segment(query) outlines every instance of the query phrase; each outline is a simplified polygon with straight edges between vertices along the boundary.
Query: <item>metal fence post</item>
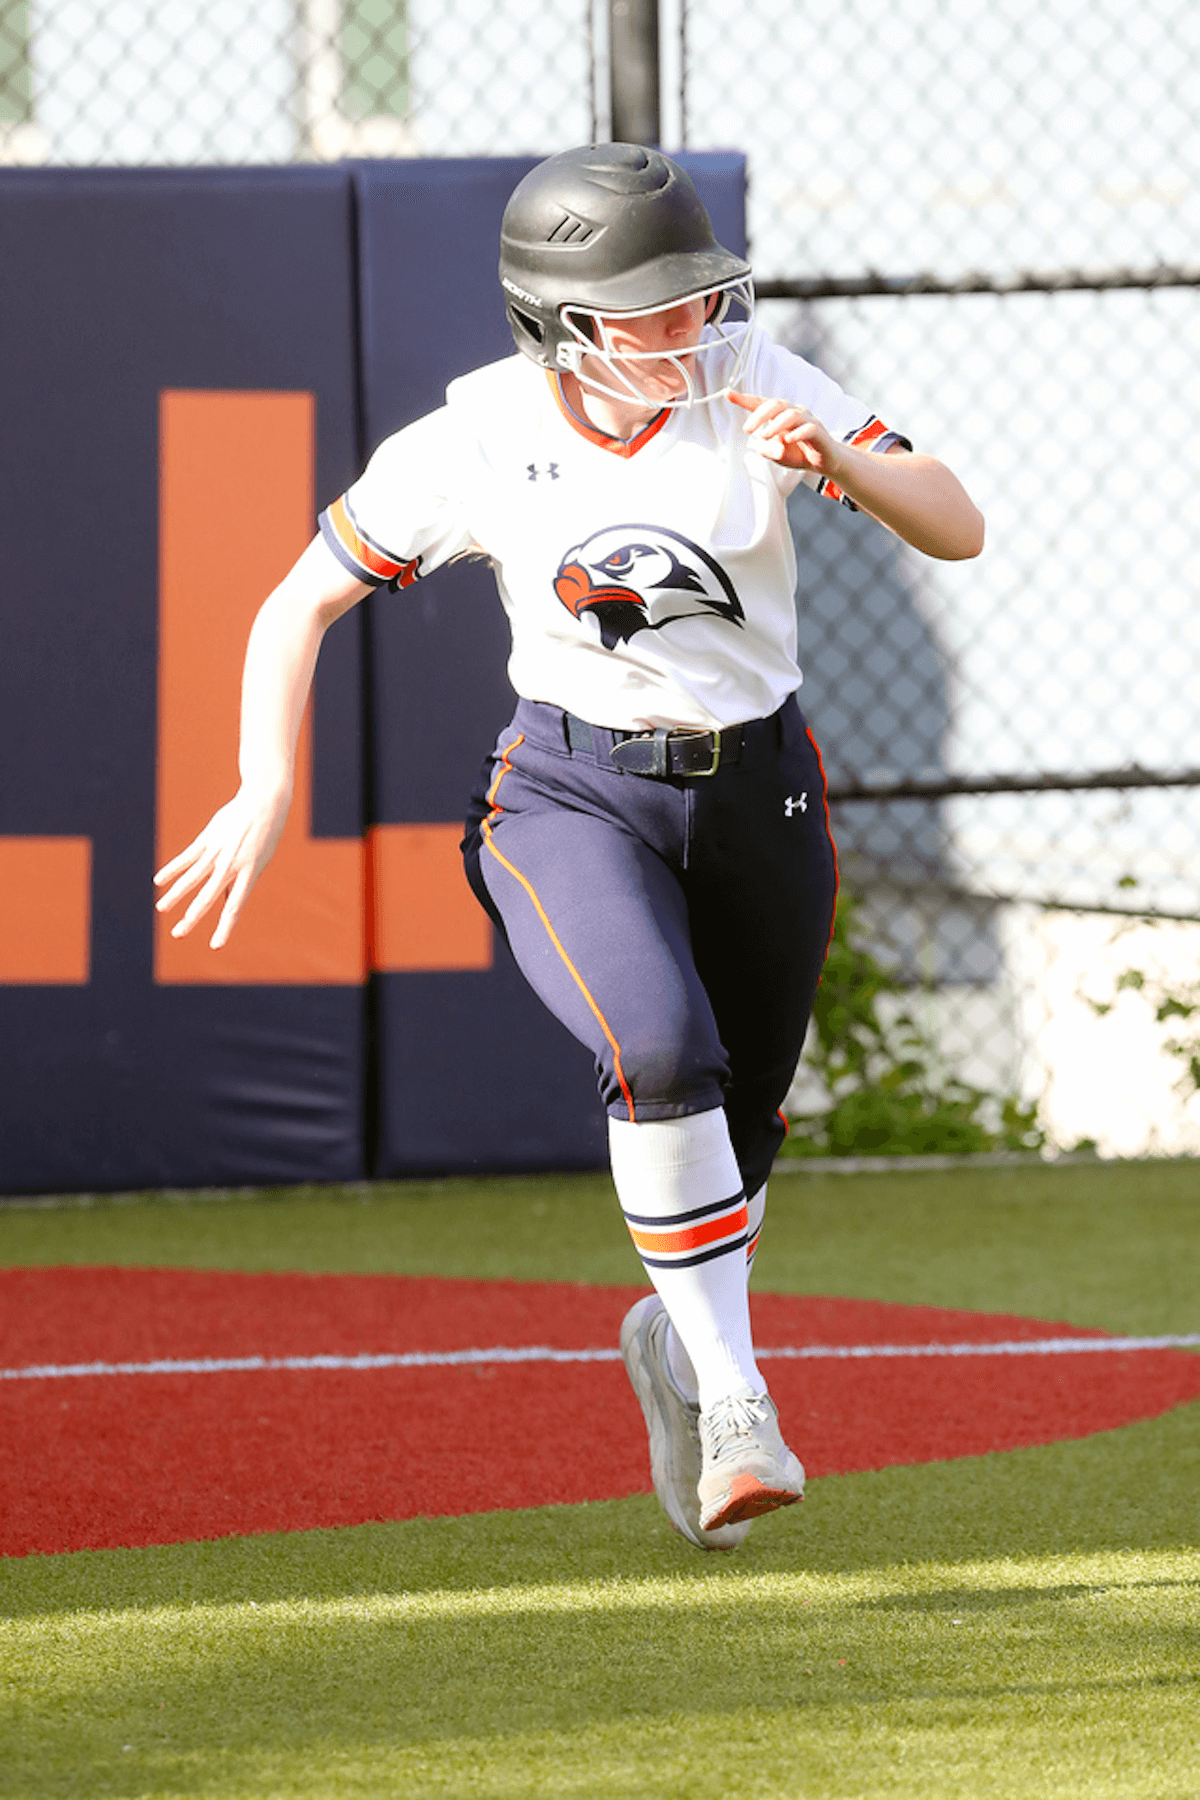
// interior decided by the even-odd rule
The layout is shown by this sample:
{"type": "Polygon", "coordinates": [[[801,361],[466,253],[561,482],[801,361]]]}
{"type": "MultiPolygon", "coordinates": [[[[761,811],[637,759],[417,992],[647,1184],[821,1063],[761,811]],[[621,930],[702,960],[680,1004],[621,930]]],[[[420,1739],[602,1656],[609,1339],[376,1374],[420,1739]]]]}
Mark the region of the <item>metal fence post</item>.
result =
{"type": "Polygon", "coordinates": [[[657,145],[661,138],[658,0],[609,0],[611,110],[611,137],[614,142],[657,145]]]}

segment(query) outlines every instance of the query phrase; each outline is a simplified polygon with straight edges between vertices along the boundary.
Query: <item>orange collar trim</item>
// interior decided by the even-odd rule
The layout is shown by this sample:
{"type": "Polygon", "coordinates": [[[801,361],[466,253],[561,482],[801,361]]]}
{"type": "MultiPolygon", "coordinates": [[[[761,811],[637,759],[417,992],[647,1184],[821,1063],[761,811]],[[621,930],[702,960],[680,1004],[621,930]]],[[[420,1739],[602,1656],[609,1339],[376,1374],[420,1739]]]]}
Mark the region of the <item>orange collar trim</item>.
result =
{"type": "Polygon", "coordinates": [[[561,377],[556,371],[547,370],[546,374],[559,409],[570,426],[590,443],[611,453],[627,459],[633,456],[664,428],[670,418],[671,408],[665,408],[647,423],[635,437],[627,441],[620,440],[601,430],[580,417],[569,405],[562,390],[561,377]]]}

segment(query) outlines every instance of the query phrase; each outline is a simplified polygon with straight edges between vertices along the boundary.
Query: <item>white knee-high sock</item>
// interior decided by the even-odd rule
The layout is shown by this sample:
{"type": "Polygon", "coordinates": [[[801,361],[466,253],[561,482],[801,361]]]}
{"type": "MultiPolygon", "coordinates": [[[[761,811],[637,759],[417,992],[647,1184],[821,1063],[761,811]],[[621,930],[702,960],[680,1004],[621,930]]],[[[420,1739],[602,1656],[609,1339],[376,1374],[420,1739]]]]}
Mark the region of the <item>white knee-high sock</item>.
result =
{"type": "Polygon", "coordinates": [[[765,1384],[754,1360],[746,1283],[747,1206],[723,1108],[678,1119],[637,1123],[609,1119],[610,1156],[617,1194],[634,1242],[695,1372],[701,1408],[728,1396],[764,1392],[765,1384]]]}
{"type": "Polygon", "coordinates": [[[746,1262],[746,1273],[748,1281],[752,1272],[754,1260],[765,1217],[767,1186],[765,1182],[748,1201],[748,1216],[746,1262]]]}
{"type": "MultiPolygon", "coordinates": [[[[692,1364],[673,1326],[669,1326],[666,1346],[667,1358],[672,1376],[685,1397],[694,1402],[698,1400],[698,1385],[692,1364]]],[[[746,1278],[748,1282],[753,1266],[754,1258],[764,1219],[767,1189],[765,1182],[747,1202],[746,1278]]]]}

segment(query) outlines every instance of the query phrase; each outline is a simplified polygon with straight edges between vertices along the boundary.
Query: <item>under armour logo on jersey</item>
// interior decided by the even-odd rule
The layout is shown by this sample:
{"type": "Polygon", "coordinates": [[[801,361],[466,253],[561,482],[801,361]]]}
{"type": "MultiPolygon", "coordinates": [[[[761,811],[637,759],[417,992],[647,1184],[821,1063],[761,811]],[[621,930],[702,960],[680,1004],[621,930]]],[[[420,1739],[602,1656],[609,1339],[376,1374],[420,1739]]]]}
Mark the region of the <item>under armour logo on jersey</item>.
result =
{"type": "Polygon", "coordinates": [[[658,630],[686,619],[716,616],[740,628],[745,614],[730,577],[707,551],[669,528],[644,523],[607,527],[568,551],[561,560],[553,585],[560,602],[579,620],[595,618],[602,644],[610,650],[642,630],[658,630]]]}
{"type": "Polygon", "coordinates": [[[808,795],[806,790],[798,797],[789,796],[785,799],[784,806],[785,817],[791,818],[796,811],[803,813],[807,811],[808,795]]]}
{"type": "Polygon", "coordinates": [[[552,461],[544,469],[539,469],[538,465],[531,463],[527,466],[529,482],[536,482],[540,474],[544,474],[551,480],[559,480],[559,472],[557,463],[552,461]]]}

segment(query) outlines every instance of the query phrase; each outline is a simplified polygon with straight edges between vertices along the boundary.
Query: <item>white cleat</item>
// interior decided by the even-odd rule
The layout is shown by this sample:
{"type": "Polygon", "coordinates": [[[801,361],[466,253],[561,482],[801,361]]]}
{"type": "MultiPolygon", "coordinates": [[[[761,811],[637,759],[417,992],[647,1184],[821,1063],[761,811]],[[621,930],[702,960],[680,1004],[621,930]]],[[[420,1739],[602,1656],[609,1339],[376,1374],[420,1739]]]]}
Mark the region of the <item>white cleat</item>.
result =
{"type": "Polygon", "coordinates": [[[805,1478],[803,1466],[781,1437],[774,1402],[765,1394],[723,1399],[699,1416],[698,1426],[702,1455],[702,1471],[698,1484],[700,1529],[707,1534],[744,1526],[759,1515],[802,1500],[805,1478]]]}
{"type": "Polygon", "coordinates": [[[624,1318],[620,1334],[620,1348],[627,1372],[644,1414],[649,1437],[651,1472],[655,1492],[674,1529],[696,1546],[708,1550],[730,1550],[742,1542],[749,1530],[749,1521],[724,1524],[712,1530],[701,1526],[698,1490],[702,1464],[698,1405],[685,1399],[670,1373],[666,1348],[668,1316],[657,1294],[638,1301],[624,1318]]]}

